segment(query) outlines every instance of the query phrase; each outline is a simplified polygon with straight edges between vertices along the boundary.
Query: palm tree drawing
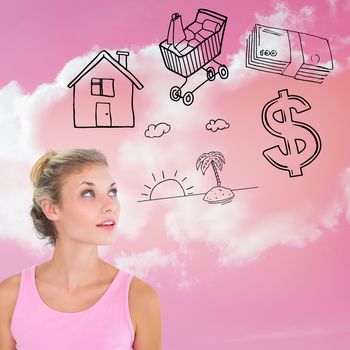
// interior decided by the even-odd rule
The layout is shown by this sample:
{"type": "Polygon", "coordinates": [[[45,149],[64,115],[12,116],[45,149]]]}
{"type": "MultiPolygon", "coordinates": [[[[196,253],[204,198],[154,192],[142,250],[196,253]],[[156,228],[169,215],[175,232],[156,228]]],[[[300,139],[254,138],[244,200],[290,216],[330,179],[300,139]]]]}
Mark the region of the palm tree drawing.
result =
{"type": "Polygon", "coordinates": [[[222,171],[225,160],[222,152],[212,151],[208,153],[204,153],[197,159],[196,166],[197,170],[200,168],[204,176],[210,165],[211,165],[213,169],[216,179],[217,185],[208,191],[205,195],[203,199],[210,203],[218,203],[225,204],[231,201],[234,196],[234,194],[231,189],[227,188],[221,186],[221,181],[219,176],[218,169],[222,171]]]}
{"type": "Polygon", "coordinates": [[[221,183],[217,168],[217,167],[221,170],[222,170],[225,160],[223,154],[219,152],[212,151],[212,152],[202,154],[197,160],[196,165],[197,171],[200,167],[203,174],[203,176],[211,164],[212,165],[216,179],[217,183],[217,186],[221,186],[221,183]]]}

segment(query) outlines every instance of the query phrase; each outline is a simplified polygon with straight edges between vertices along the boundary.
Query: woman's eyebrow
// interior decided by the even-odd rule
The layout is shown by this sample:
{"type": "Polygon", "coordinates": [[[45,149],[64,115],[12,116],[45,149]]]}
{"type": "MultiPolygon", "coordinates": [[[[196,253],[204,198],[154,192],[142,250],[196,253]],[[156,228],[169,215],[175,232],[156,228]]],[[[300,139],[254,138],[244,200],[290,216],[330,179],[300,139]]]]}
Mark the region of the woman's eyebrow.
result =
{"type": "MultiPolygon", "coordinates": [[[[92,182],[87,181],[83,181],[79,186],[85,184],[90,186],[94,186],[96,185],[92,182]]],[[[112,187],[117,184],[116,183],[116,182],[114,182],[109,186],[112,187]]]]}
{"type": "Polygon", "coordinates": [[[85,184],[90,186],[94,186],[94,183],[86,181],[83,181],[83,182],[79,184],[79,186],[85,184]]]}

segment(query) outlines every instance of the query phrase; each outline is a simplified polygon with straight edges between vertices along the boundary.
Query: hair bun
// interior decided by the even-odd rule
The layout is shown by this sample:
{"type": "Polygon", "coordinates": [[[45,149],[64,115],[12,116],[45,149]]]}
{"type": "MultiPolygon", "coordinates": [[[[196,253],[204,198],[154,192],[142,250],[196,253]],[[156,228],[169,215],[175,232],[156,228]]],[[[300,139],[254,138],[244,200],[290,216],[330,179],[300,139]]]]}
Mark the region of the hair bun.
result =
{"type": "Polygon", "coordinates": [[[40,176],[42,173],[47,164],[54,156],[58,154],[56,151],[50,150],[44,154],[44,155],[39,158],[33,166],[30,175],[31,182],[32,182],[34,186],[37,186],[40,176]]]}

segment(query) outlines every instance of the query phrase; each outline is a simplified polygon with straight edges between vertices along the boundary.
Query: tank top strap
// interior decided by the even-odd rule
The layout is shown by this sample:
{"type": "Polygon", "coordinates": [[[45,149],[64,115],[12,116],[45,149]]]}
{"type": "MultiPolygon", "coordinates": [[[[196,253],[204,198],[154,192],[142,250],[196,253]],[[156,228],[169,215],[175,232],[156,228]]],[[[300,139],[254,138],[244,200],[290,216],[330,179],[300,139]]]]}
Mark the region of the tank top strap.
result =
{"type": "Polygon", "coordinates": [[[131,281],[134,275],[133,274],[121,269],[117,269],[119,270],[110,285],[105,292],[101,297],[97,304],[101,302],[111,304],[117,300],[125,304],[128,300],[128,295],[131,281]]]}
{"type": "Polygon", "coordinates": [[[130,332],[131,339],[132,337],[133,339],[135,331],[132,322],[129,307],[129,292],[130,286],[132,279],[135,275],[134,274],[121,269],[120,268],[115,278],[110,287],[107,291],[104,300],[104,302],[112,307],[117,303],[118,303],[123,310],[124,318],[126,321],[128,329],[130,332]]]}
{"type": "MultiPolygon", "coordinates": [[[[121,269],[119,269],[118,274],[120,273],[121,274],[120,279],[120,284],[123,286],[124,292],[127,292],[130,286],[131,281],[134,276],[134,274],[121,269]]],[[[118,276],[117,277],[118,279],[118,276]]]]}
{"type": "Polygon", "coordinates": [[[17,320],[20,316],[26,309],[28,305],[33,307],[33,301],[35,301],[35,295],[33,290],[32,281],[32,274],[34,273],[35,265],[33,265],[22,269],[21,273],[20,284],[17,298],[13,314],[12,316],[10,329],[12,334],[14,334],[14,326],[17,322],[17,320]]]}
{"type": "Polygon", "coordinates": [[[35,266],[37,265],[33,265],[23,269],[21,273],[21,279],[19,293],[17,302],[21,303],[24,299],[32,301],[35,297],[35,295],[33,287],[33,276],[35,279],[35,266]]]}
{"type": "Polygon", "coordinates": [[[129,331],[130,329],[131,337],[134,338],[135,333],[134,335],[135,330],[133,324],[132,325],[131,315],[129,307],[129,291],[131,282],[134,276],[134,274],[120,269],[118,273],[122,271],[123,296],[124,312],[128,326],[129,331]]]}

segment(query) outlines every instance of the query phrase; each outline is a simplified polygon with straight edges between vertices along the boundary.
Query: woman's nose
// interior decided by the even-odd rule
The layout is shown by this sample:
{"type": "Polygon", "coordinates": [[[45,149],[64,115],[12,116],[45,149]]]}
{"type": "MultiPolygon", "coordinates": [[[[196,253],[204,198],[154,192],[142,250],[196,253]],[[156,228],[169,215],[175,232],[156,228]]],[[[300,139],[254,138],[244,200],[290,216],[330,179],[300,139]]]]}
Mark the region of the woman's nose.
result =
{"type": "Polygon", "coordinates": [[[119,203],[117,198],[112,198],[109,196],[108,195],[103,204],[103,210],[105,213],[116,212],[119,206],[119,203]]]}

